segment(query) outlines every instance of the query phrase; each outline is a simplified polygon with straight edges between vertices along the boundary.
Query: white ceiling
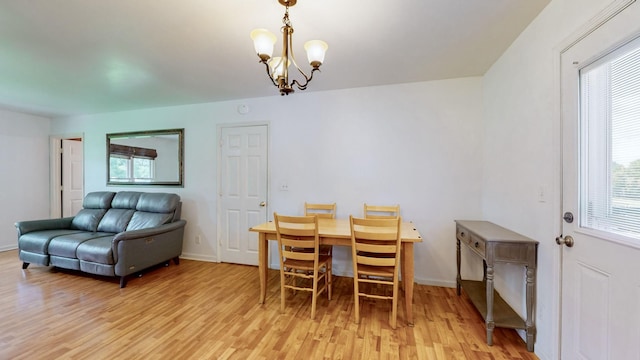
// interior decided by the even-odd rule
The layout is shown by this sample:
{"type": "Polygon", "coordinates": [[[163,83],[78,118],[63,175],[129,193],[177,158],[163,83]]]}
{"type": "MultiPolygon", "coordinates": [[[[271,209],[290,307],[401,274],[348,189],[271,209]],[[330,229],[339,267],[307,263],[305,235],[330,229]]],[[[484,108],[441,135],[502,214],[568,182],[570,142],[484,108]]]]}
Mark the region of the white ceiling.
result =
{"type": "MultiPolygon", "coordinates": [[[[275,0],[0,0],[0,107],[52,117],[280,95],[267,77],[264,66],[258,62],[249,33],[254,28],[262,27],[278,34],[285,8],[275,0]]],[[[329,45],[322,71],[316,75],[306,92],[482,75],[550,0],[414,0],[398,1],[366,0],[300,0],[289,12],[294,30],[294,50],[304,71],[308,69],[302,43],[315,38],[325,40],[329,45]]],[[[281,50],[279,37],[274,54],[281,50]]]]}

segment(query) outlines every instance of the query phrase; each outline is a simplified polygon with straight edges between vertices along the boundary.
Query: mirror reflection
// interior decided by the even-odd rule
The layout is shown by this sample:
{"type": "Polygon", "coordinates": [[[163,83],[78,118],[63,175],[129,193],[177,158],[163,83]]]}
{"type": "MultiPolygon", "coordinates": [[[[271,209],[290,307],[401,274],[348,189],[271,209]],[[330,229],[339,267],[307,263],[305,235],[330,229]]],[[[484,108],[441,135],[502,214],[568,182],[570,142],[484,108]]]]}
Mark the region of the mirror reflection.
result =
{"type": "Polygon", "coordinates": [[[183,137],[184,129],[161,130],[107,134],[107,185],[170,185],[183,186],[183,137]]]}

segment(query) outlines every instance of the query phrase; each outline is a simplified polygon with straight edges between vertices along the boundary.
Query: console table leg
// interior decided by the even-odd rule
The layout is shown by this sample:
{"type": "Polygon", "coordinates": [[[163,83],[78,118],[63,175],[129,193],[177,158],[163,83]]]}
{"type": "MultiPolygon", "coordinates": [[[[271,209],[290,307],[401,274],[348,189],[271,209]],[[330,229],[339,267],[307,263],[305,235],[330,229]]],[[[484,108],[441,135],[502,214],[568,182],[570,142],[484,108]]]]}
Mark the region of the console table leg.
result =
{"type": "Polygon", "coordinates": [[[536,328],[534,322],[533,315],[534,317],[534,306],[536,294],[535,293],[536,283],[535,274],[535,270],[527,266],[526,271],[526,306],[527,316],[525,324],[526,330],[526,336],[527,350],[533,353],[536,332],[536,328]]]}
{"type": "Polygon", "coordinates": [[[456,246],[456,252],[457,268],[456,287],[457,291],[457,295],[460,296],[461,294],[461,254],[460,241],[461,240],[457,239],[456,246]]]}
{"type": "Polygon", "coordinates": [[[493,315],[494,289],[493,278],[494,280],[494,271],[493,264],[487,264],[486,269],[486,289],[487,311],[486,320],[487,340],[487,344],[491,346],[493,344],[492,337],[495,326],[493,315]]]}

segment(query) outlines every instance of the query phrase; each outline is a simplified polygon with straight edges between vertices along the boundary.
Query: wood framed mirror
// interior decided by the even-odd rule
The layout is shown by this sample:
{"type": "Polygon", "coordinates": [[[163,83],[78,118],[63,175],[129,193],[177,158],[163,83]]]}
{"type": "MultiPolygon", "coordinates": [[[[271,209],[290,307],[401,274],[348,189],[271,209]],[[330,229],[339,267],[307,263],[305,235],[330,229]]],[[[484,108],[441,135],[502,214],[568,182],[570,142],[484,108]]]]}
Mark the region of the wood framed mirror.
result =
{"type": "Polygon", "coordinates": [[[162,130],[116,133],[106,134],[107,158],[107,185],[146,185],[183,186],[183,165],[184,129],[167,129],[162,130]]]}

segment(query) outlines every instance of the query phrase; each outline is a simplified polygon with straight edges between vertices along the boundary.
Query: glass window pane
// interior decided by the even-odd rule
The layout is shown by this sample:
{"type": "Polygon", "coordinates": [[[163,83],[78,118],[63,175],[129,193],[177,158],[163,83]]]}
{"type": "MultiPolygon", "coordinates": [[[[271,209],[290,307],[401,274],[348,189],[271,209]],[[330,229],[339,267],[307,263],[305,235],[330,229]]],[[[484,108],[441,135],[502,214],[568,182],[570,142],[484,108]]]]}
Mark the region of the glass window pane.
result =
{"type": "Polygon", "coordinates": [[[581,208],[581,226],[606,231],[640,239],[640,40],[630,44],[581,71],[580,81],[581,95],[581,176],[580,182],[581,208]]]}
{"type": "Polygon", "coordinates": [[[145,158],[139,158],[133,157],[133,175],[135,180],[147,181],[154,178],[154,173],[153,168],[154,160],[149,159],[145,158]]]}
{"type": "Polygon", "coordinates": [[[129,179],[129,159],[124,157],[110,156],[110,164],[109,168],[110,172],[109,176],[112,181],[123,181],[129,179]]]}

